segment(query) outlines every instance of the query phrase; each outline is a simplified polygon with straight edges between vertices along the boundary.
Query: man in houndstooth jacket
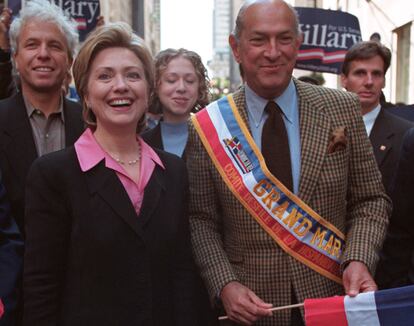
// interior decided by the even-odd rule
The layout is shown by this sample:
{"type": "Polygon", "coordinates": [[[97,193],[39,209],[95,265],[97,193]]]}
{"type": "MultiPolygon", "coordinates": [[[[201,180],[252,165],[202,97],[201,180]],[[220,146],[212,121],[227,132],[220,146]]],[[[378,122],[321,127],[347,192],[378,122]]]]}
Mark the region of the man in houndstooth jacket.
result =
{"type": "Polygon", "coordinates": [[[236,60],[243,68],[245,85],[233,95],[235,103],[256,144],[260,148],[261,131],[267,116],[263,108],[270,99],[276,101],[281,108],[289,139],[294,193],[321,216],[345,234],[346,243],[341,260],[343,286],[319,274],[286,253],[262,228],[229,190],[205,149],[195,129],[191,126],[187,151],[190,186],[190,221],[195,257],[213,302],[219,298],[231,323],[263,325],[303,325],[303,311],[287,310],[271,313],[268,307],[288,305],[308,298],[332,296],[346,293],[353,296],[357,293],[376,289],[376,285],[372,278],[378,258],[377,253],[383,242],[391,206],[382,186],[381,179],[361,117],[359,99],[353,94],[306,84],[291,77],[301,40],[297,17],[292,7],[280,0],[258,0],[246,2],[239,11],[235,29],[229,39],[236,60]]]}

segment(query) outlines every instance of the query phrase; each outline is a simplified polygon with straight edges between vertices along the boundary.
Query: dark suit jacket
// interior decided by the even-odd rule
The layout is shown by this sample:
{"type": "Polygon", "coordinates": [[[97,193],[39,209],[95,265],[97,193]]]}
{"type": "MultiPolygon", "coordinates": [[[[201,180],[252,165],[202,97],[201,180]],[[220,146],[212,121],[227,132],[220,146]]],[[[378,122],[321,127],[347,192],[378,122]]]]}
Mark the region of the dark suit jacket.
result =
{"type": "MultiPolygon", "coordinates": [[[[199,275],[197,275],[196,280],[197,293],[198,293],[197,297],[198,305],[197,310],[199,318],[199,323],[203,325],[210,325],[208,326],[218,325],[218,321],[216,313],[212,308],[210,304],[207,292],[204,284],[199,275]]],[[[142,138],[151,146],[158,149],[164,150],[162,139],[160,123],[155,126],[155,127],[146,131],[142,134],[142,138]]],[[[186,157],[185,150],[184,150],[182,158],[185,160],[186,157]]]]}
{"type": "Polygon", "coordinates": [[[410,105],[408,105],[398,106],[392,107],[387,109],[387,112],[398,116],[409,121],[414,122],[414,104],[410,105]]]}
{"type": "Polygon", "coordinates": [[[20,279],[23,251],[23,242],[17,226],[10,214],[10,208],[6,198],[6,195],[4,187],[0,182],[0,299],[3,303],[5,312],[0,321],[0,326],[11,326],[15,325],[14,317],[12,313],[16,307],[17,301],[17,284],[19,277],[20,279]]]}
{"type": "Polygon", "coordinates": [[[106,168],[104,160],[88,172],[81,172],[74,147],[46,155],[35,161],[28,177],[26,203],[26,245],[24,267],[24,325],[98,326],[132,325],[137,326],[196,325],[193,306],[193,285],[195,272],[191,254],[186,206],[188,186],[185,165],[181,160],[165,152],[157,151],[166,169],[156,166],[145,190],[141,214],[137,216],[126,192],[114,171],[106,168]]]}
{"type": "Polygon", "coordinates": [[[161,128],[159,123],[153,128],[145,131],[142,135],[143,140],[146,142],[151,146],[159,149],[164,150],[163,142],[162,141],[161,128]]]}
{"type": "Polygon", "coordinates": [[[383,249],[381,253],[381,257],[376,277],[376,280],[380,288],[396,287],[410,284],[414,284],[414,182],[414,129],[410,129],[404,138],[399,162],[395,178],[395,186],[392,193],[392,197],[394,208],[383,249]]]}
{"type": "Polygon", "coordinates": [[[12,64],[10,58],[8,60],[4,61],[0,61],[0,100],[3,99],[7,98],[13,95],[16,91],[16,86],[14,80],[13,82],[12,73],[12,64]]]}
{"type": "Polygon", "coordinates": [[[414,127],[414,123],[398,117],[390,113],[385,109],[382,108],[374,124],[369,137],[373,147],[374,154],[382,176],[382,178],[387,194],[390,194],[394,175],[395,174],[400,154],[402,140],[406,131],[412,127],[414,127]]]}
{"type": "MultiPolygon", "coordinates": [[[[0,101],[0,168],[2,172],[4,183],[11,207],[12,215],[15,219],[22,233],[23,232],[24,204],[24,191],[27,174],[32,162],[37,158],[37,154],[31,126],[26,110],[22,94],[19,93],[10,98],[0,101]]],[[[84,129],[81,115],[81,108],[79,104],[65,99],[63,107],[65,123],[65,128],[66,146],[71,146],[80,135],[84,129]]]]}

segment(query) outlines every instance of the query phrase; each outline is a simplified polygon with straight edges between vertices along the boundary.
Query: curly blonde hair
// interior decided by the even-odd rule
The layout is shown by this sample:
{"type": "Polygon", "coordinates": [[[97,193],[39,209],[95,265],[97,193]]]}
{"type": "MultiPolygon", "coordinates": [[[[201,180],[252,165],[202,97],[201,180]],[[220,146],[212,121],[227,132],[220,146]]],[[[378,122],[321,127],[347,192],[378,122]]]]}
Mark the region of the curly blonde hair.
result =
{"type": "Polygon", "coordinates": [[[202,62],[201,57],[196,52],[185,49],[184,48],[176,49],[169,48],[158,53],[155,58],[155,90],[152,95],[149,110],[152,113],[157,114],[162,113],[162,104],[157,93],[157,89],[160,84],[162,75],[171,61],[176,58],[181,57],[190,61],[194,67],[199,82],[198,97],[192,112],[195,112],[209,104],[210,100],[210,80],[206,69],[202,62]]]}

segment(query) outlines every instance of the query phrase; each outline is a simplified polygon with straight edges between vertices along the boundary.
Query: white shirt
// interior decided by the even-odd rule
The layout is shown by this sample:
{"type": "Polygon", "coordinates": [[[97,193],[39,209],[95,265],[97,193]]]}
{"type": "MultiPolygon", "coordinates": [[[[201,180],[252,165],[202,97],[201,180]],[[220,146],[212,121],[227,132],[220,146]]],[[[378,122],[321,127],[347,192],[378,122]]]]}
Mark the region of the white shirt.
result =
{"type": "Polygon", "coordinates": [[[369,137],[376,119],[380,113],[381,107],[379,103],[377,107],[376,107],[371,111],[363,115],[363,121],[365,125],[366,131],[369,137]]]}

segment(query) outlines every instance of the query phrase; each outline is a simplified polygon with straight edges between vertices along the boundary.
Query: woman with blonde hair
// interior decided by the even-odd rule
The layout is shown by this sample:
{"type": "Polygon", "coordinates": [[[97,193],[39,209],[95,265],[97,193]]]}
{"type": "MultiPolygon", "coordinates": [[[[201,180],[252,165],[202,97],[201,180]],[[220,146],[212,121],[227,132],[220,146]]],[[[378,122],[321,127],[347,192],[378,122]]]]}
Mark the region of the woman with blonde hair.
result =
{"type": "Polygon", "coordinates": [[[119,23],[101,27],[92,32],[81,48],[75,61],[73,70],[76,87],[83,105],[83,116],[88,128],[73,146],[59,152],[43,156],[34,163],[29,174],[27,187],[26,232],[26,247],[24,267],[24,325],[97,325],[101,326],[128,325],[140,326],[197,325],[194,308],[194,266],[192,261],[186,208],[187,180],[184,163],[172,155],[151,148],[137,134],[145,124],[145,114],[153,87],[153,68],[152,57],[142,40],[132,32],[128,25],[119,23]]]}
{"type": "MultiPolygon", "coordinates": [[[[150,104],[150,111],[155,114],[160,114],[162,117],[158,124],[152,129],[148,130],[142,134],[143,139],[149,144],[154,147],[176,155],[185,159],[185,149],[188,136],[187,121],[192,113],[194,113],[203,108],[208,104],[210,99],[208,74],[200,56],[195,52],[183,48],[177,49],[173,49],[169,48],[158,53],[155,59],[155,88],[150,104]]],[[[200,277],[197,277],[197,297],[196,301],[200,323],[212,326],[218,324],[216,316],[210,305],[206,289],[200,277]]]]}
{"type": "Polygon", "coordinates": [[[191,112],[195,112],[204,107],[209,103],[209,80],[206,69],[203,64],[200,56],[196,52],[181,48],[179,49],[167,49],[158,53],[155,59],[155,90],[151,101],[150,112],[157,114],[162,113],[162,118],[157,126],[143,134],[143,138],[152,146],[174,154],[180,157],[183,157],[188,136],[187,121],[190,116],[191,112]]]}

